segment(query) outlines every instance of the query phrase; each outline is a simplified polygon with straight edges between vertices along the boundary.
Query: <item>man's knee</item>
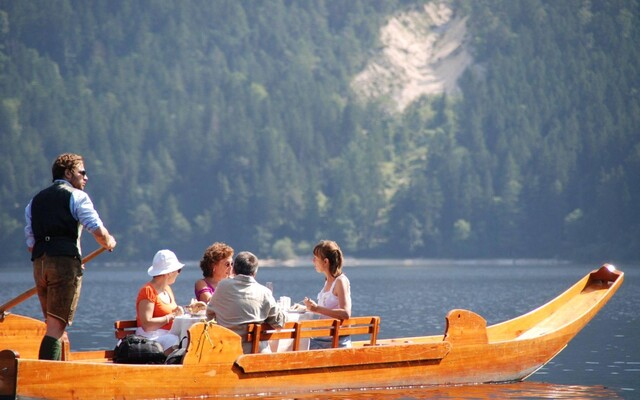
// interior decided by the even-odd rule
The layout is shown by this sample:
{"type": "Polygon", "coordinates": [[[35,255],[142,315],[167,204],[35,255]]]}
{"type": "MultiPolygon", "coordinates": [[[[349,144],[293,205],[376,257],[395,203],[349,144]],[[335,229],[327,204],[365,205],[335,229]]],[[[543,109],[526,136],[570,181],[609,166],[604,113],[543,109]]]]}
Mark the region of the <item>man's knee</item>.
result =
{"type": "Polygon", "coordinates": [[[53,316],[49,315],[46,320],[46,335],[56,339],[57,340],[63,339],[63,335],[66,340],[66,326],[67,326],[65,322],[53,316]]]}

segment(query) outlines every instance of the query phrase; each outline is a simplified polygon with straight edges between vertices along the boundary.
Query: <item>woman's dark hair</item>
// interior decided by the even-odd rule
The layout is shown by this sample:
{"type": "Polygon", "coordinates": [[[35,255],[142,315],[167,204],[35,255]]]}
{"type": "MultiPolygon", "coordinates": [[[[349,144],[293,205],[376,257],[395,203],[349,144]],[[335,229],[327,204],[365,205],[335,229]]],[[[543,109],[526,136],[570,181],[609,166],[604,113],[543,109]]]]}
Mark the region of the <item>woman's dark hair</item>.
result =
{"type": "Polygon", "coordinates": [[[313,254],[317,257],[321,259],[328,259],[330,264],[329,271],[331,276],[335,277],[339,276],[342,272],[343,260],[343,255],[341,250],[337,243],[333,241],[327,240],[322,240],[314,247],[313,254]]]}

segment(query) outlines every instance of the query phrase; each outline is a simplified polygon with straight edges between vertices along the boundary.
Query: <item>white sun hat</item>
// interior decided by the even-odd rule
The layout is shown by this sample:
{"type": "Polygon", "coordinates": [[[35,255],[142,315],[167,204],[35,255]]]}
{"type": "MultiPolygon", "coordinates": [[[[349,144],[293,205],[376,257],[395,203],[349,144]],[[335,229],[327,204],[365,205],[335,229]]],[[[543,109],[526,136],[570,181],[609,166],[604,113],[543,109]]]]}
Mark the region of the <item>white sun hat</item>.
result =
{"type": "Polygon", "coordinates": [[[184,267],[184,265],[178,261],[177,257],[173,251],[164,249],[157,252],[153,259],[153,264],[148,270],[148,274],[152,277],[165,274],[176,271],[184,267]]]}

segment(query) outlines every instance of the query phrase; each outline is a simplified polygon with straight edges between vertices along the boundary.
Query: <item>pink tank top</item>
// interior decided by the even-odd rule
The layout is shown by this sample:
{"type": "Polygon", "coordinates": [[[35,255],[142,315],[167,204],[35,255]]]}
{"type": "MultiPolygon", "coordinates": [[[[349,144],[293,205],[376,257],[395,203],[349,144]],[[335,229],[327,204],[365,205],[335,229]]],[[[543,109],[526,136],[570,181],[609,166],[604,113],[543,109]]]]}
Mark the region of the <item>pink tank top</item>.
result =
{"type": "Polygon", "coordinates": [[[209,284],[205,279],[204,281],[205,281],[206,286],[197,291],[194,290],[197,301],[200,297],[200,294],[204,293],[208,293],[212,295],[214,294],[215,288],[209,284]]]}

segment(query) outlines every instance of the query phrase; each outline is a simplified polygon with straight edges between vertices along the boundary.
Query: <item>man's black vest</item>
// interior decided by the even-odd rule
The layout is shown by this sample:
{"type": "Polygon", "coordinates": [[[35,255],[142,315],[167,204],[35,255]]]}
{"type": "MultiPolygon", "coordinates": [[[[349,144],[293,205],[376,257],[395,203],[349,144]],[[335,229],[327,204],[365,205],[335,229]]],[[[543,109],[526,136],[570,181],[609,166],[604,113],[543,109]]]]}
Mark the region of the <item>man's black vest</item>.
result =
{"type": "Polygon", "coordinates": [[[74,188],[63,182],[55,182],[53,185],[41,191],[33,198],[31,206],[31,216],[32,228],[35,239],[35,244],[32,251],[32,260],[38,258],[44,254],[51,256],[75,256],[80,258],[79,244],[80,226],[71,213],[70,206],[71,195],[74,188]]]}

